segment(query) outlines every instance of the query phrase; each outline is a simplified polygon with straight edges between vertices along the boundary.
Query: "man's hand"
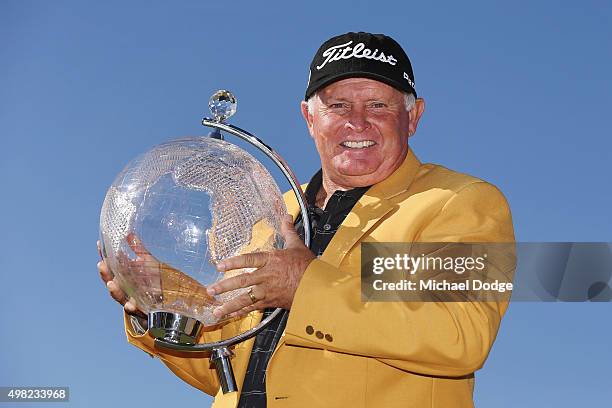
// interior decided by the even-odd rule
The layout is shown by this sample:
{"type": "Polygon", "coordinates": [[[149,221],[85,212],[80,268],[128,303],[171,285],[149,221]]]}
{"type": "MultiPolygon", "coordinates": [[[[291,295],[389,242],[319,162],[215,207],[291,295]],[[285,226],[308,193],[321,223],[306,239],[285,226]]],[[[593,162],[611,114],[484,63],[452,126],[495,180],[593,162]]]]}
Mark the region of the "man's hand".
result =
{"type": "Polygon", "coordinates": [[[293,301],[294,296],[305,270],[315,256],[304,244],[295,231],[292,221],[291,216],[287,216],[280,228],[286,244],[285,249],[266,252],[250,253],[226,259],[217,264],[217,269],[222,272],[242,268],[258,268],[254,271],[222,280],[209,287],[207,292],[211,295],[215,295],[240,288],[250,287],[249,292],[238,297],[215,309],[213,313],[217,319],[225,315],[229,317],[243,316],[252,311],[272,307],[290,309],[293,301]]]}
{"type": "MultiPolygon", "coordinates": [[[[97,243],[98,250],[101,260],[97,265],[98,270],[101,278],[106,285],[112,298],[124,307],[125,311],[129,314],[135,315],[141,318],[146,318],[146,315],[138,308],[134,299],[128,297],[127,295],[114,280],[114,277],[108,266],[102,257],[100,242],[99,240],[97,243]]],[[[129,265],[135,268],[145,263],[151,263],[151,256],[136,236],[130,234],[127,238],[128,244],[137,256],[136,261],[128,260],[126,256],[124,261],[135,265],[129,265]]]]}

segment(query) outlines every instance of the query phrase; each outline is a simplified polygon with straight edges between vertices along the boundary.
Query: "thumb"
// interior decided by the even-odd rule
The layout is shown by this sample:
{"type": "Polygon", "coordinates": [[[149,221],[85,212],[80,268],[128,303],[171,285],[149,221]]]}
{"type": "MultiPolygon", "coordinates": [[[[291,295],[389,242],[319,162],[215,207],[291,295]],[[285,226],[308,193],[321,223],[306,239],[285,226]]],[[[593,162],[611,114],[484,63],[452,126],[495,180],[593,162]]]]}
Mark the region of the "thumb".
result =
{"type": "Polygon", "coordinates": [[[126,238],[126,240],[129,246],[136,255],[140,257],[151,255],[142,243],[137,235],[133,233],[129,233],[126,238]]]}
{"type": "Polygon", "coordinates": [[[295,229],[293,224],[293,220],[291,216],[287,215],[284,219],[281,225],[281,233],[285,241],[285,247],[288,248],[288,247],[303,246],[303,242],[297,233],[295,229]]]}

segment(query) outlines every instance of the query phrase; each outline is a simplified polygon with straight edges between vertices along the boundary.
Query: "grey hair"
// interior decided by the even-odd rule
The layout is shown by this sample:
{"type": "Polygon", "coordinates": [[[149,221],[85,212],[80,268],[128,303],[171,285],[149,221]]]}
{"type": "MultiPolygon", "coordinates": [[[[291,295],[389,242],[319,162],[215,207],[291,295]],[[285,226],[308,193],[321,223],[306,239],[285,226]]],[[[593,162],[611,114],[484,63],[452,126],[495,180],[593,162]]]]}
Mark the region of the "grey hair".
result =
{"type": "MultiPolygon", "coordinates": [[[[416,99],[414,94],[412,93],[408,93],[404,92],[403,94],[404,98],[404,103],[406,111],[409,112],[413,109],[416,103],[416,99]]],[[[314,108],[314,97],[318,95],[317,91],[307,100],[308,108],[308,112],[313,112],[314,108]]]]}
{"type": "Polygon", "coordinates": [[[403,92],[404,98],[405,108],[407,112],[410,112],[415,106],[416,102],[416,98],[414,94],[413,93],[409,93],[403,92]]]}

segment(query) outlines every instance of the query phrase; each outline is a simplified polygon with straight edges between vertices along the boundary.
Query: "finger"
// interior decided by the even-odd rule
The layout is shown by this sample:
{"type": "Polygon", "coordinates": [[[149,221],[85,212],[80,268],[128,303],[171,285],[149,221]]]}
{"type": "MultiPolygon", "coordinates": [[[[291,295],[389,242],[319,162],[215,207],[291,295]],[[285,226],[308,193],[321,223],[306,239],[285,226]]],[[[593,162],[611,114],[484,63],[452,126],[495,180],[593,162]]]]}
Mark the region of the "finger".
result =
{"type": "Polygon", "coordinates": [[[113,277],[112,273],[108,267],[105,261],[98,261],[97,266],[101,279],[106,283],[110,281],[112,281],[113,277]]]}
{"type": "Polygon", "coordinates": [[[137,315],[141,317],[146,317],[145,313],[144,313],[140,310],[136,304],[136,301],[132,298],[130,298],[124,305],[124,307],[125,311],[129,314],[137,315]]]}
{"type": "Polygon", "coordinates": [[[217,270],[224,272],[230,270],[242,268],[260,268],[266,265],[270,254],[266,252],[253,252],[225,259],[217,263],[217,270]]]}
{"type": "Polygon", "coordinates": [[[262,310],[266,307],[264,307],[262,302],[260,302],[247,306],[236,312],[232,313],[227,316],[228,318],[241,317],[245,316],[254,311],[258,310],[262,310]]]}
{"type": "Polygon", "coordinates": [[[292,218],[290,215],[287,215],[281,224],[281,233],[285,241],[285,248],[299,246],[303,246],[304,244],[302,240],[297,233],[294,226],[292,218]]]}
{"type": "Polygon", "coordinates": [[[134,313],[138,311],[138,310],[133,299],[129,299],[124,305],[124,309],[129,313],[134,313]]]}
{"type": "Polygon", "coordinates": [[[249,295],[248,294],[244,294],[226,303],[221,306],[214,309],[213,314],[216,318],[220,318],[224,316],[233,317],[240,313],[243,309],[252,307],[254,305],[249,295]]]}
{"type": "Polygon", "coordinates": [[[101,243],[99,239],[97,242],[97,248],[100,259],[103,259],[101,247],[101,243]]]}
{"type": "Polygon", "coordinates": [[[124,305],[128,299],[127,298],[126,294],[121,289],[117,283],[112,280],[111,280],[107,282],[107,287],[112,298],[116,301],[122,305],[124,305]]]}
{"type": "Polygon", "coordinates": [[[236,276],[219,281],[211,285],[207,288],[207,292],[210,296],[214,296],[223,293],[233,290],[253,286],[261,282],[261,278],[257,272],[253,272],[251,273],[243,273],[236,276]]]}
{"type": "Polygon", "coordinates": [[[150,254],[146,248],[144,246],[138,237],[133,233],[131,233],[127,235],[126,240],[129,246],[132,250],[137,256],[142,257],[146,256],[150,254]]]}

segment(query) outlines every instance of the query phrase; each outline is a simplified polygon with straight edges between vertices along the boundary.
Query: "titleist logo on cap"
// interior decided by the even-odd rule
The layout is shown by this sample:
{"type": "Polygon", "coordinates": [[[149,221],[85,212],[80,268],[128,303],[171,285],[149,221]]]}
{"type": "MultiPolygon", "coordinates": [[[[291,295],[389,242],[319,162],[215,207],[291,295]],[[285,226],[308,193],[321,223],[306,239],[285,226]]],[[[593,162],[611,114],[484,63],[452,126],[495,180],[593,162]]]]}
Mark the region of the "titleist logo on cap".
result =
{"type": "Polygon", "coordinates": [[[378,53],[379,49],[372,50],[366,47],[362,41],[353,47],[349,47],[354,41],[350,41],[343,44],[333,46],[325,50],[322,55],[325,59],[322,64],[316,66],[317,71],[321,69],[329,62],[337,61],[342,59],[359,58],[363,58],[375,60],[390,64],[390,65],[395,66],[398,61],[391,55],[386,56],[383,52],[378,53]]]}
{"type": "Polygon", "coordinates": [[[404,50],[394,39],[383,34],[375,34],[364,32],[349,32],[331,38],[323,43],[317,50],[310,64],[309,78],[304,100],[308,100],[315,92],[337,81],[352,78],[366,78],[384,83],[402,92],[417,95],[414,86],[414,77],[410,61],[404,50]]]}

